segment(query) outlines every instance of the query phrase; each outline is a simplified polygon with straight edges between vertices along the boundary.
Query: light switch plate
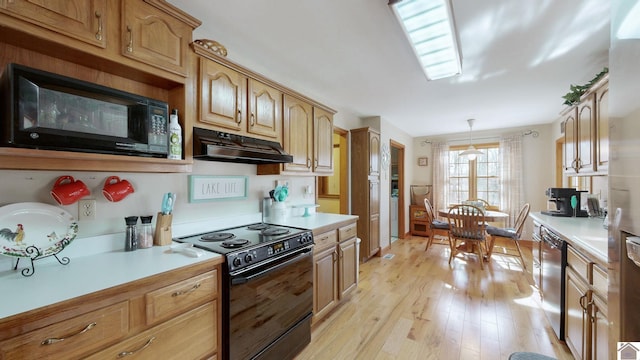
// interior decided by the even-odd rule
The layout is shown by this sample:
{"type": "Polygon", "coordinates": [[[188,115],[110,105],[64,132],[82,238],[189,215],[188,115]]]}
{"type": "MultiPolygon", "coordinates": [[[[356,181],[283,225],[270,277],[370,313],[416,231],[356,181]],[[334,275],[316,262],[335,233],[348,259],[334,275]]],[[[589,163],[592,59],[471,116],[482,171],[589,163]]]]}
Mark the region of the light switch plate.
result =
{"type": "Polygon", "coordinates": [[[87,199],[85,200],[79,200],[78,205],[78,220],[95,220],[96,216],[96,199],[87,199]]]}

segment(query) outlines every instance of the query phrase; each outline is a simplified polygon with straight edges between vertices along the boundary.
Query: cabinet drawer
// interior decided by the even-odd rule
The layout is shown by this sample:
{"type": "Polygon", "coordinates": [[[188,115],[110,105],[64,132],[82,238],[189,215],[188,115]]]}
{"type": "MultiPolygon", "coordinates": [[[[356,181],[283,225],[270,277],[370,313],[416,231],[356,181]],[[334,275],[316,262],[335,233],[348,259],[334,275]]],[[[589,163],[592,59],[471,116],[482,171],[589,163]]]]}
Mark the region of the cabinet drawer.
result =
{"type": "Polygon", "coordinates": [[[342,227],[338,229],[339,236],[339,240],[337,241],[341,242],[356,236],[357,232],[357,224],[356,223],[342,227]]]}
{"type": "Polygon", "coordinates": [[[570,246],[568,246],[567,257],[567,264],[579,275],[587,282],[591,279],[589,275],[590,271],[589,267],[590,265],[590,261],[580,254],[570,246]]]}
{"type": "Polygon", "coordinates": [[[318,251],[324,249],[328,247],[335,246],[337,243],[337,235],[335,230],[327,232],[314,236],[315,249],[318,251]]]}
{"type": "Polygon", "coordinates": [[[201,359],[214,354],[217,350],[217,331],[216,324],[218,319],[216,317],[218,303],[214,301],[179,316],[110,347],[93,355],[88,359],[108,359],[129,358],[128,355],[135,355],[135,359],[201,359]]]}
{"type": "Polygon", "coordinates": [[[601,268],[600,266],[594,265],[593,268],[593,277],[592,282],[594,290],[598,293],[598,295],[605,299],[607,298],[608,290],[608,276],[606,270],[601,268]]]}
{"type": "Polygon", "coordinates": [[[172,317],[189,309],[201,304],[213,300],[217,295],[218,270],[214,270],[204,274],[170,285],[148,293],[145,295],[146,307],[146,324],[150,325],[172,317]]]}
{"type": "Polygon", "coordinates": [[[127,300],[107,307],[84,314],[25,334],[8,340],[0,344],[0,359],[20,359],[26,356],[34,359],[55,358],[63,354],[65,359],[75,359],[125,337],[129,330],[129,304],[127,300]]]}

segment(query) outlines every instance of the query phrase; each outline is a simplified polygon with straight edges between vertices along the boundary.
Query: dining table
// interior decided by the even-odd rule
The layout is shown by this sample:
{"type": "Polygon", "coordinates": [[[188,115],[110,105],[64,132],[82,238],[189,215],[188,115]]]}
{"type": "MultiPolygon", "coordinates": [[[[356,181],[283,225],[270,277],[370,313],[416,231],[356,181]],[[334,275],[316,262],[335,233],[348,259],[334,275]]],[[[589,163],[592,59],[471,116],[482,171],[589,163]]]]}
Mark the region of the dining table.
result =
{"type": "MultiPolygon", "coordinates": [[[[494,210],[484,210],[485,221],[489,222],[493,222],[506,223],[509,217],[509,214],[502,212],[494,210]]],[[[448,218],[449,214],[449,209],[440,209],[437,214],[441,217],[448,218]]]]}

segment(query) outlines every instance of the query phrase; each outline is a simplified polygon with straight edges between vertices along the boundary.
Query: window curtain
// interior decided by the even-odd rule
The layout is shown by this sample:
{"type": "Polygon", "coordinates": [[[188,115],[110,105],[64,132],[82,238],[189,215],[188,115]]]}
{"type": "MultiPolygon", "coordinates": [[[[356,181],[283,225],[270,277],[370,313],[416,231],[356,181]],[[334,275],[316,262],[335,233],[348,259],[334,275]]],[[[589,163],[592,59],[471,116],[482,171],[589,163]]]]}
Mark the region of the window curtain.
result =
{"type": "Polygon", "coordinates": [[[501,181],[500,185],[501,197],[500,210],[509,214],[509,219],[508,226],[513,227],[519,212],[524,203],[524,186],[523,167],[522,138],[521,134],[512,136],[501,138],[499,148],[501,171],[500,177],[501,181]]]}
{"type": "Polygon", "coordinates": [[[445,143],[432,143],[433,173],[433,203],[434,211],[437,217],[438,209],[442,209],[447,207],[448,201],[449,171],[449,145],[445,143]]]}

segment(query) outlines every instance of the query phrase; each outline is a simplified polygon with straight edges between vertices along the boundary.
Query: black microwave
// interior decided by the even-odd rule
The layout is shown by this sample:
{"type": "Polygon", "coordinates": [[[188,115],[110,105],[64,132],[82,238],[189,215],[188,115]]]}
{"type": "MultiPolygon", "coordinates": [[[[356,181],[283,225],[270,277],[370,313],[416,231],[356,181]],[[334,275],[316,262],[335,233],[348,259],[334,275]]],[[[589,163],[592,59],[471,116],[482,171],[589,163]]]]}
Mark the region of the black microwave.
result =
{"type": "Polygon", "coordinates": [[[166,157],[168,153],[168,103],[110,88],[96,84],[15,64],[9,64],[5,70],[0,81],[2,96],[0,113],[2,125],[0,129],[1,145],[14,147],[156,157],[166,157]]]}

